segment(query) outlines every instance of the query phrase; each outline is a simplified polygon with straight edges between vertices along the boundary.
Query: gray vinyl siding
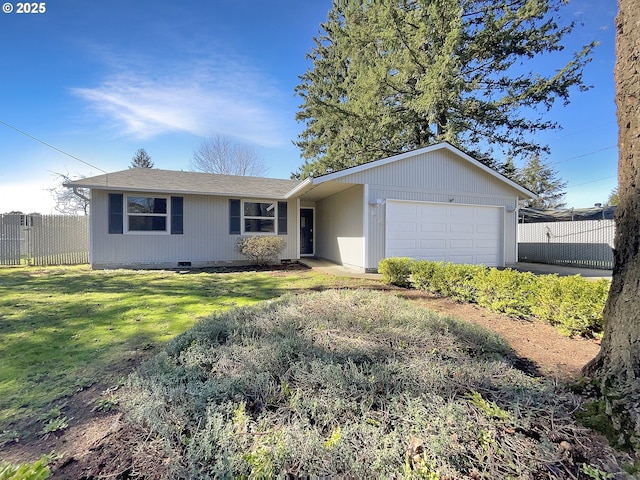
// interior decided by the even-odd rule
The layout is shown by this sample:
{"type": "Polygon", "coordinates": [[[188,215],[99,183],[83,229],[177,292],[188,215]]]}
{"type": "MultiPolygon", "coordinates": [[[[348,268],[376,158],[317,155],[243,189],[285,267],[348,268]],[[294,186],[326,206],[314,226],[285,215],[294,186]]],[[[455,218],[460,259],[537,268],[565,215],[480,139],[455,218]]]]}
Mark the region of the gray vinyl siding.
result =
{"type": "Polygon", "coordinates": [[[476,205],[505,206],[504,231],[504,259],[506,263],[517,262],[517,192],[493,176],[447,150],[437,150],[349,175],[333,180],[338,182],[368,184],[368,191],[364,206],[367,210],[368,222],[367,240],[368,244],[365,266],[366,270],[375,270],[380,260],[384,258],[385,248],[385,227],[384,206],[375,204],[377,200],[395,199],[400,200],[422,201],[476,205]]]}
{"type": "MultiPolygon", "coordinates": [[[[202,267],[238,263],[246,263],[246,259],[236,251],[236,243],[240,235],[229,235],[229,198],[203,195],[184,195],[183,214],[183,235],[159,234],[108,234],[107,224],[108,212],[108,193],[122,193],[92,190],[91,231],[91,263],[94,268],[135,267],[158,268],[177,268],[179,262],[191,262],[191,267],[202,267]]],[[[296,233],[297,225],[297,209],[295,201],[288,201],[287,234],[281,237],[286,239],[287,246],[280,259],[299,259],[296,233]]],[[[160,195],[141,191],[140,195],[160,195]]]]}
{"type": "Polygon", "coordinates": [[[363,220],[364,186],[359,184],[349,189],[316,202],[316,256],[347,266],[364,269],[364,224],[363,220]]]}
{"type": "Polygon", "coordinates": [[[487,195],[503,195],[516,196],[515,192],[490,174],[478,168],[462,158],[447,150],[437,150],[407,158],[401,161],[388,163],[384,165],[341,177],[335,180],[344,183],[355,183],[368,184],[372,187],[380,186],[407,191],[415,190],[420,191],[428,190],[433,193],[444,195],[460,193],[487,195]]]}

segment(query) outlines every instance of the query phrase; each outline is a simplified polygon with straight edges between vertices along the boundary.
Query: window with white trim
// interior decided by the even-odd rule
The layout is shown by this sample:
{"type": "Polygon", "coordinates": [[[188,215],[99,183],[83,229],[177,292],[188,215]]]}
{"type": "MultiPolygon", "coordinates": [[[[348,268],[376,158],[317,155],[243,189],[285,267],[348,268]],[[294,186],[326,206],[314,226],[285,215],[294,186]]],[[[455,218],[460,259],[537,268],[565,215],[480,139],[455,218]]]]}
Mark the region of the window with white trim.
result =
{"type": "Polygon", "coordinates": [[[258,202],[252,201],[243,201],[243,231],[246,233],[267,233],[276,234],[277,202],[269,201],[262,201],[258,202]]]}
{"type": "Polygon", "coordinates": [[[285,201],[257,200],[244,200],[229,198],[229,234],[234,235],[246,234],[287,235],[288,227],[288,203],[285,201]]]}
{"type": "Polygon", "coordinates": [[[126,209],[126,223],[128,232],[168,232],[168,197],[127,196],[126,209]]]}

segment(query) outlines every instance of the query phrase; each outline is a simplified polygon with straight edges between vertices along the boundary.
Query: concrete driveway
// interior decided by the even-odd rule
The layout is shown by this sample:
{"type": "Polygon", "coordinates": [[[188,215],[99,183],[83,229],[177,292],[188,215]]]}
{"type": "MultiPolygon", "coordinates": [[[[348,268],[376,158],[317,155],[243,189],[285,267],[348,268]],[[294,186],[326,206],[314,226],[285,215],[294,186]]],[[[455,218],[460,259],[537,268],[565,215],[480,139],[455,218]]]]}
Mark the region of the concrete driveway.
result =
{"type": "Polygon", "coordinates": [[[507,264],[505,267],[520,271],[531,272],[537,274],[556,274],[560,276],[580,275],[586,278],[595,280],[604,278],[605,279],[611,280],[612,274],[611,270],[594,269],[586,268],[582,268],[544,264],[517,262],[519,263],[507,264]]]}

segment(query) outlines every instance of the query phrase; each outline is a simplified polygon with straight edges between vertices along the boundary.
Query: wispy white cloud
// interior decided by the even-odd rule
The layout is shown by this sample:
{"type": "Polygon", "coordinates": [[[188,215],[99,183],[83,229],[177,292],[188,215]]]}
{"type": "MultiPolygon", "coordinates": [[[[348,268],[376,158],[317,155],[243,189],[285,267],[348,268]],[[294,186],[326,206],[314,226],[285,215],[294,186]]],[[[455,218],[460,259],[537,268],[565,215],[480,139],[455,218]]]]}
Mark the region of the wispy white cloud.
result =
{"type": "Polygon", "coordinates": [[[124,134],[145,139],[168,133],[186,132],[200,136],[207,136],[218,133],[234,137],[246,143],[270,147],[283,145],[290,142],[284,127],[289,113],[281,110],[282,100],[287,94],[279,91],[272,80],[254,68],[230,58],[220,57],[203,57],[194,60],[169,63],[160,63],[138,58],[128,57],[119,59],[117,68],[97,86],[72,88],[72,93],[86,101],[98,113],[113,123],[124,134]]]}

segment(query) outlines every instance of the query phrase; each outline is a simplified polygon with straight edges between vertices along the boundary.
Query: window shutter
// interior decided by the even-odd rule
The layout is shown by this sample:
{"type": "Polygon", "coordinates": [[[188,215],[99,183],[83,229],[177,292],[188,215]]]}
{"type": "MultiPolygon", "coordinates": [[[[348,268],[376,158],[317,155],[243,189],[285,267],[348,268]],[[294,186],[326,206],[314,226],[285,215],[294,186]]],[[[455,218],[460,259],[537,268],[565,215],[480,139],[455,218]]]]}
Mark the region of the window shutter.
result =
{"type": "Polygon", "coordinates": [[[239,235],[241,232],[241,204],[240,200],[236,199],[229,199],[229,233],[233,235],[235,234],[239,235]]]}
{"type": "Polygon", "coordinates": [[[109,193],[109,204],[108,233],[111,234],[123,234],[123,194],[115,194],[109,193]]]}
{"type": "Polygon", "coordinates": [[[287,206],[288,206],[287,202],[278,202],[278,235],[287,235],[287,206]]]}
{"type": "Polygon", "coordinates": [[[171,234],[183,234],[183,197],[171,197],[171,234]]]}

